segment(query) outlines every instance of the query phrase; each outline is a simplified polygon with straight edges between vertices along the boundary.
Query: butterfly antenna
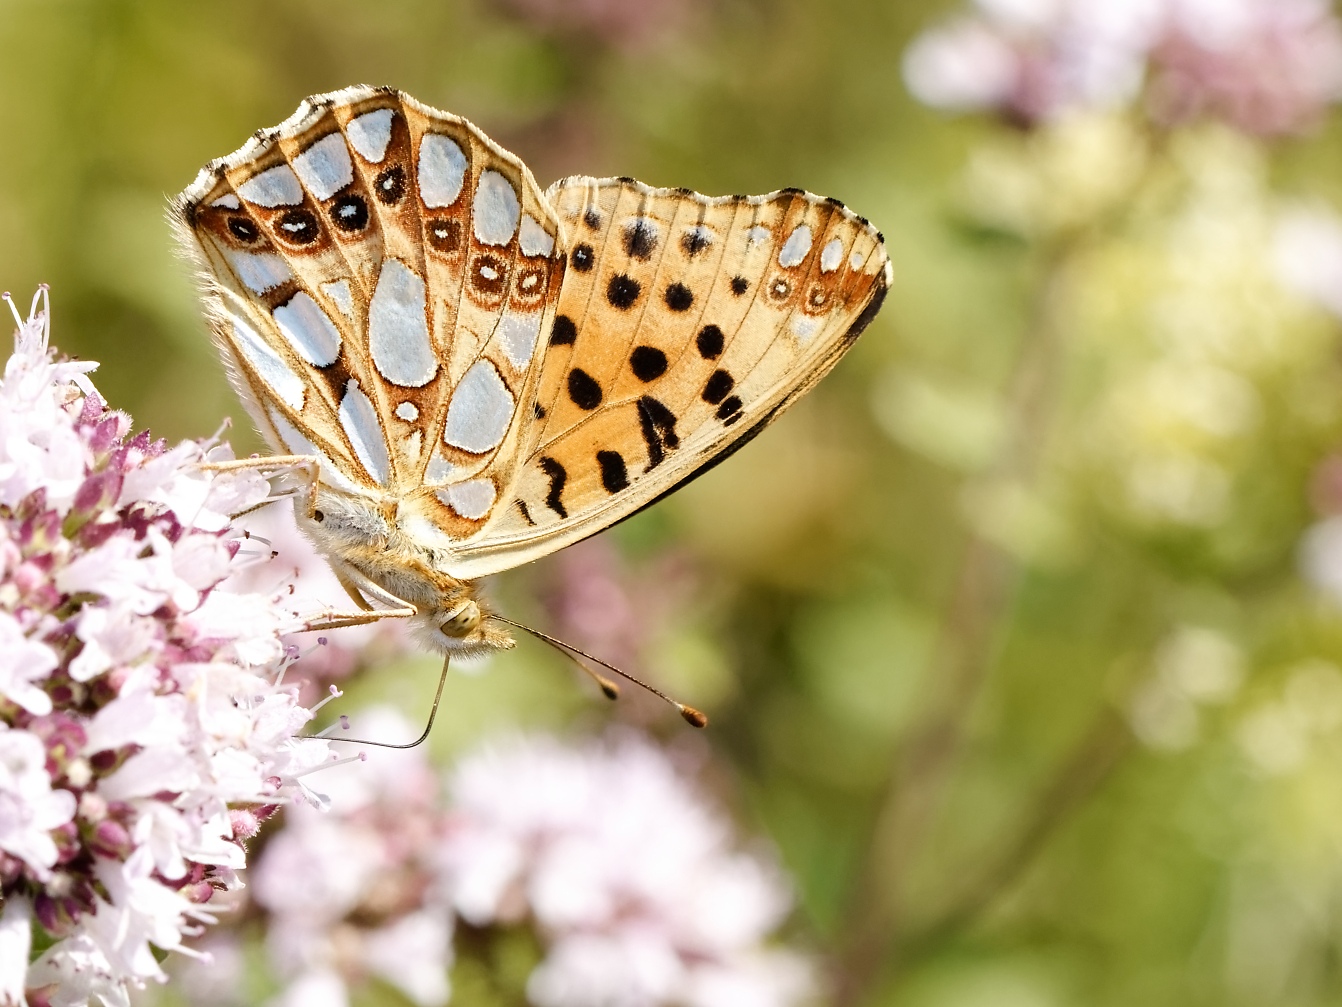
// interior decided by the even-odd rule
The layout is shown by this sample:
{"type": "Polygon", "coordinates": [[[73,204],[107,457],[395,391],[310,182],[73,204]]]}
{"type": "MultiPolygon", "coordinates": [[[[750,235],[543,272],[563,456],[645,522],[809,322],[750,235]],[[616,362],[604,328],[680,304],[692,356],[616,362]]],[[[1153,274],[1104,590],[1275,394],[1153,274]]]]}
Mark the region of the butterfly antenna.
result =
{"type": "Polygon", "coordinates": [[[317,735],[308,737],[323,737],[327,740],[336,741],[349,744],[357,744],[401,750],[417,747],[427,739],[432,729],[448,674],[450,655],[445,658],[437,687],[427,722],[421,735],[413,742],[402,744],[395,744],[365,739],[336,737],[317,735]]]}
{"type": "Polygon", "coordinates": [[[609,699],[618,698],[618,689],[614,683],[595,672],[576,658],[580,657],[597,664],[654,695],[676,708],[684,720],[696,728],[707,727],[708,717],[698,709],[679,702],[657,688],[626,672],[563,641],[530,627],[495,614],[489,614],[490,618],[526,632],[570,657],[578,666],[595,679],[609,699]]]}

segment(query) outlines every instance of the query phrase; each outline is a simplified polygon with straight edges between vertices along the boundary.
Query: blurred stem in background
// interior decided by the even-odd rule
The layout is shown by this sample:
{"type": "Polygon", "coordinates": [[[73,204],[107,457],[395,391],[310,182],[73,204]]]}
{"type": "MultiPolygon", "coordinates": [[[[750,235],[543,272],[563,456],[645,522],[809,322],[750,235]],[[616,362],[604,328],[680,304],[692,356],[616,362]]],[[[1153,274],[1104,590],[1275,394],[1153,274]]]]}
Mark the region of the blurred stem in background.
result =
{"type": "MultiPolygon", "coordinates": [[[[1110,708],[1103,709],[1072,755],[1064,760],[1012,835],[997,838],[988,863],[968,864],[937,907],[915,919],[907,903],[908,872],[916,870],[932,823],[940,810],[984,683],[993,672],[1004,637],[1012,631],[1014,606],[1021,579],[1029,574],[1016,559],[984,535],[971,528],[928,664],[928,691],[918,721],[898,744],[863,864],[852,890],[852,938],[837,970],[838,1004],[859,1003],[874,985],[895,980],[903,964],[965,926],[1015,876],[1070,809],[1100,783],[1130,745],[1131,733],[1110,708]]],[[[1046,236],[1036,251],[1040,263],[1025,330],[1011,375],[1002,417],[1006,435],[994,464],[980,478],[1012,484],[1027,484],[1033,476],[1054,415],[1056,384],[1066,360],[1066,319],[1059,314],[1069,272],[1088,238],[1089,224],[1046,236]]]]}

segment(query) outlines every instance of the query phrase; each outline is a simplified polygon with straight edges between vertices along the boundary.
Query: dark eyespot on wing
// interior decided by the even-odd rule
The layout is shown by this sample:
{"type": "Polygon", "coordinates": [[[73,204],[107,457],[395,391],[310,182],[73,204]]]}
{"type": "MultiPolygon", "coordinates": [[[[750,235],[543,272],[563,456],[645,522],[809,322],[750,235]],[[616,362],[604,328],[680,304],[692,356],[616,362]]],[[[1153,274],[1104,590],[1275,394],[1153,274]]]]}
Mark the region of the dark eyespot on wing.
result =
{"type": "Polygon", "coordinates": [[[256,241],[259,237],[259,231],[255,223],[249,218],[240,216],[228,217],[227,225],[228,229],[233,236],[239,240],[248,243],[256,241]]]}
{"type": "Polygon", "coordinates": [[[385,169],[376,176],[374,183],[374,190],[380,202],[386,205],[396,205],[404,195],[406,186],[404,169],[397,165],[385,169]]]}
{"type": "Polygon", "coordinates": [[[706,233],[701,228],[695,228],[686,231],[682,236],[681,241],[682,248],[688,256],[693,257],[709,245],[710,241],[706,233]]]}
{"type": "Polygon", "coordinates": [[[737,276],[731,280],[730,285],[732,291],[734,295],[739,296],[744,295],[749,287],[749,282],[745,277],[737,276]]]}
{"type": "Polygon", "coordinates": [[[317,240],[320,235],[320,226],[315,216],[307,209],[301,208],[288,211],[281,215],[276,224],[276,233],[286,242],[302,245],[309,244],[317,240]]]}
{"type": "Polygon", "coordinates": [[[591,270],[595,261],[594,251],[591,245],[586,243],[579,243],[570,255],[572,267],[578,272],[585,273],[591,270]]]}
{"type": "Polygon", "coordinates": [[[430,246],[439,252],[450,253],[457,251],[462,245],[460,224],[456,220],[440,219],[431,219],[425,224],[430,246]]]}
{"type": "Polygon", "coordinates": [[[618,452],[607,450],[602,450],[597,452],[596,458],[600,467],[602,483],[607,492],[613,494],[626,488],[629,484],[627,468],[623,458],[618,452]]]}
{"type": "Polygon", "coordinates": [[[342,197],[331,207],[330,214],[333,221],[341,230],[350,233],[355,233],[364,229],[368,222],[369,217],[367,204],[361,196],[352,193],[342,197]]]}
{"type": "Polygon", "coordinates": [[[561,500],[562,492],[567,480],[567,473],[563,465],[553,458],[544,456],[539,459],[539,465],[550,481],[550,485],[545,504],[562,518],[567,518],[567,512],[561,500]]]}

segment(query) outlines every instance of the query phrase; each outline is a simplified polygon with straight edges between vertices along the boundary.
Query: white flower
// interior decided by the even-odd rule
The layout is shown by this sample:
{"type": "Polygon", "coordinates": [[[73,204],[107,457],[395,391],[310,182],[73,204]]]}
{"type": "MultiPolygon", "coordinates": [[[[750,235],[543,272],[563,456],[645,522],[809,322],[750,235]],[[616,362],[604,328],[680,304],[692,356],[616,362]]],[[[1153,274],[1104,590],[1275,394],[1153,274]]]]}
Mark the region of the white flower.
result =
{"type": "Polygon", "coordinates": [[[0,1007],[12,1007],[23,1004],[32,935],[32,921],[31,906],[26,898],[11,898],[0,906],[0,1007]]]}
{"type": "Polygon", "coordinates": [[[75,815],[76,798],[67,790],[53,790],[45,766],[47,749],[40,739],[27,731],[10,729],[0,722],[0,849],[24,861],[37,878],[46,880],[57,859],[58,851],[51,837],[52,830],[69,823],[75,815]]]}
{"type": "Polygon", "coordinates": [[[0,611],[0,695],[19,705],[32,714],[41,715],[51,712],[51,699],[37,684],[59,665],[59,661],[51,647],[44,643],[27,637],[16,619],[10,613],[0,611]]]}

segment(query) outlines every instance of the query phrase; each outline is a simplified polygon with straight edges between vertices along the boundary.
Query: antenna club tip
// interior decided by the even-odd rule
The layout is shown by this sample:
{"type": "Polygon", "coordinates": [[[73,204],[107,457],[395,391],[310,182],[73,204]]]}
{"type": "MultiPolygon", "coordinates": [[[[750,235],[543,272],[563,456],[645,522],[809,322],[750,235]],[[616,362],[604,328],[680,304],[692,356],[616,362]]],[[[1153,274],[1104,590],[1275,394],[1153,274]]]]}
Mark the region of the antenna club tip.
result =
{"type": "Polygon", "coordinates": [[[607,699],[614,701],[618,699],[620,695],[620,691],[618,687],[614,682],[604,681],[600,683],[601,690],[607,699]]]}
{"type": "Polygon", "coordinates": [[[686,705],[680,704],[678,708],[681,715],[684,720],[695,728],[705,728],[708,724],[709,720],[706,714],[692,707],[686,705]]]}

